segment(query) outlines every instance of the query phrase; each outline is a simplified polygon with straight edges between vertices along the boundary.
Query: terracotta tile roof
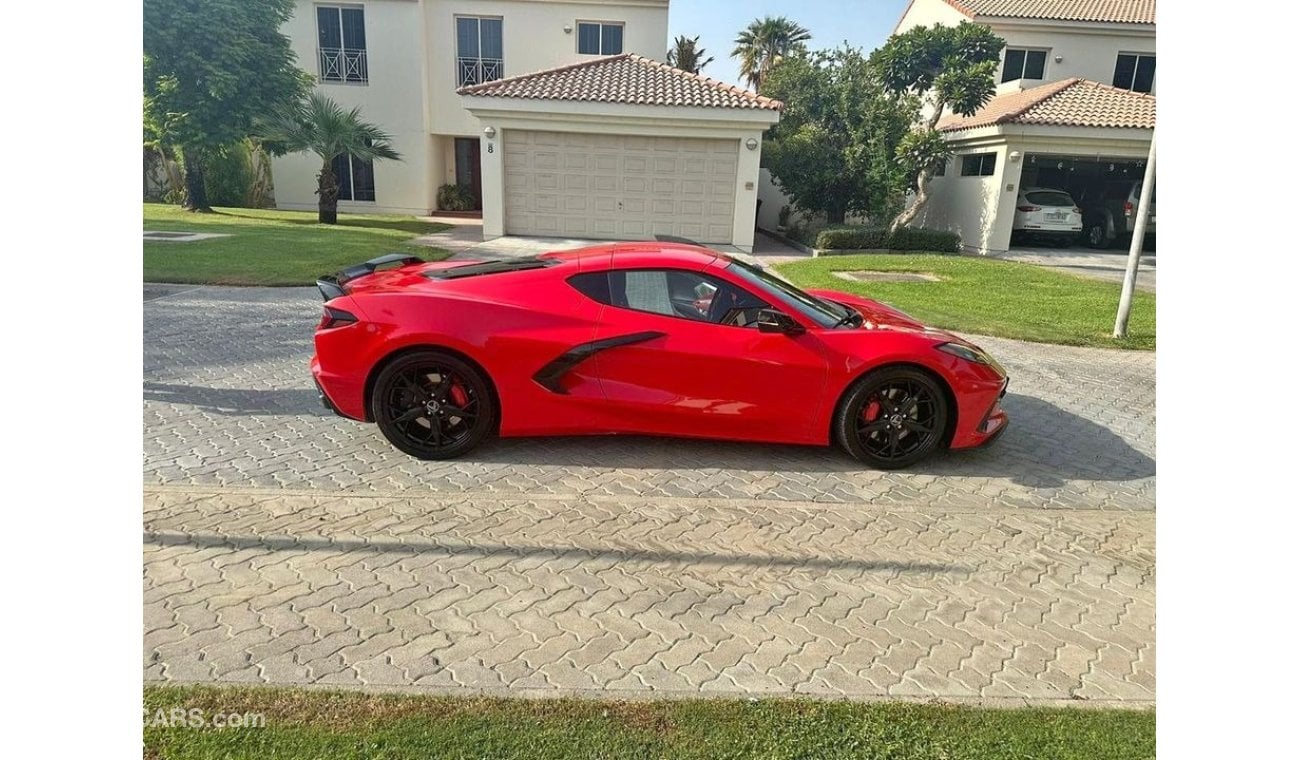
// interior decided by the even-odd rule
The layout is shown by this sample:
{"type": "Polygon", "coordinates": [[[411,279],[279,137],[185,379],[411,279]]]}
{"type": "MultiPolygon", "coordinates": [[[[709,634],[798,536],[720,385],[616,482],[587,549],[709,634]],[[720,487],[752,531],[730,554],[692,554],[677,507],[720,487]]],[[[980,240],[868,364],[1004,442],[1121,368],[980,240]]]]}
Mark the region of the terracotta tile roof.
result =
{"type": "Polygon", "coordinates": [[[950,132],[1000,124],[1035,124],[1071,126],[1153,129],[1155,124],[1156,100],[1154,95],[1129,91],[1085,79],[1072,78],[1021,91],[997,96],[971,117],[949,115],[942,118],[937,126],[940,131],[950,132]]]}
{"type": "Polygon", "coordinates": [[[622,54],[461,88],[457,92],[462,95],[651,105],[782,110],[781,102],[722,82],[681,70],[653,60],[632,54],[622,54]]]}
{"type": "Polygon", "coordinates": [[[992,17],[1146,24],[1156,24],[1155,0],[944,0],[950,5],[972,18],[979,16],[992,17]]]}

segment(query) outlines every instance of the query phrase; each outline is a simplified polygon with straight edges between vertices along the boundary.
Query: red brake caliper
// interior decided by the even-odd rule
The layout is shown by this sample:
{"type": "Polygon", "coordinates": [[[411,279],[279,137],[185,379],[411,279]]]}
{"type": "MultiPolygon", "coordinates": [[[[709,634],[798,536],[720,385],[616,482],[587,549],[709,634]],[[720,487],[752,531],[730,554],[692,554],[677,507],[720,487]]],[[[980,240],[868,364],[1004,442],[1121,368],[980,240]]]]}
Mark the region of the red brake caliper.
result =
{"type": "Polygon", "coordinates": [[[882,408],[878,400],[873,399],[864,407],[862,415],[865,422],[874,422],[879,418],[882,408]]]}
{"type": "Polygon", "coordinates": [[[466,392],[460,384],[453,384],[450,393],[451,398],[455,406],[464,409],[468,402],[469,398],[466,392]]]}

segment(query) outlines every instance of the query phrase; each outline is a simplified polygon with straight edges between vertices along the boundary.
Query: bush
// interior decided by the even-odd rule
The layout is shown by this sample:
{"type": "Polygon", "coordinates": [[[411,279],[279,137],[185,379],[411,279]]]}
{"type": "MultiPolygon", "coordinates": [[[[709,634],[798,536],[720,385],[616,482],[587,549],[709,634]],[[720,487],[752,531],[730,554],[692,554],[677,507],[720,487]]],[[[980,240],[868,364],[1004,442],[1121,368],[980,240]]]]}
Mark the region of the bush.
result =
{"type": "Polygon", "coordinates": [[[837,227],[822,230],[816,237],[815,247],[819,249],[837,250],[856,249],[880,249],[885,247],[886,230],[882,228],[862,227],[837,227]]]}
{"type": "Polygon", "coordinates": [[[239,207],[250,207],[249,198],[253,180],[253,170],[251,157],[247,145],[241,142],[223,147],[210,155],[204,163],[204,177],[209,203],[214,206],[239,207]]]}
{"type": "Polygon", "coordinates": [[[960,236],[955,232],[905,227],[896,231],[890,239],[887,247],[891,250],[910,251],[929,251],[951,253],[960,252],[960,236]]]}
{"type": "Polygon", "coordinates": [[[437,196],[437,205],[440,210],[453,211],[467,211],[474,210],[476,203],[470,187],[450,184],[446,184],[439,188],[437,196]]]}
{"type": "Polygon", "coordinates": [[[818,249],[834,251],[870,249],[904,251],[928,251],[954,253],[960,251],[960,237],[954,232],[903,227],[891,237],[885,227],[850,226],[824,229],[817,235],[815,245],[818,249]]]}

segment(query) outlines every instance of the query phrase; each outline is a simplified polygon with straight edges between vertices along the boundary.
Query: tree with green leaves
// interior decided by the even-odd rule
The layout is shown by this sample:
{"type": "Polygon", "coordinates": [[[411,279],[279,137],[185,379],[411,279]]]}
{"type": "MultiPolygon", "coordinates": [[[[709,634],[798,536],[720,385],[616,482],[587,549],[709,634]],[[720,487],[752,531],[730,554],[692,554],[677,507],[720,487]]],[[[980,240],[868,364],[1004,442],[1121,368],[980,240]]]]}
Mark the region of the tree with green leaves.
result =
{"type": "Polygon", "coordinates": [[[731,56],[740,60],[740,73],[752,89],[759,91],[770,72],[782,58],[793,53],[812,37],[809,30],[783,16],[768,16],[761,19],[756,19],[738,34],[731,56]]]}
{"type": "Polygon", "coordinates": [[[700,74],[703,68],[713,61],[713,57],[704,58],[706,50],[699,47],[699,36],[688,38],[680,34],[674,41],[673,46],[667,53],[666,61],[671,66],[695,74],[700,74]]]}
{"type": "Polygon", "coordinates": [[[861,51],[846,46],[833,51],[797,52],[783,60],[770,71],[762,92],[785,103],[780,122],[769,130],[762,158],[776,183],[800,209],[824,212],[829,223],[842,223],[847,213],[863,213],[874,219],[889,218],[900,208],[907,181],[895,156],[899,144],[910,131],[915,99],[893,97],[884,90],[861,51]]]}
{"type": "Polygon", "coordinates": [[[870,63],[886,89],[896,97],[920,97],[921,107],[916,108],[913,129],[898,146],[897,158],[908,177],[908,186],[914,193],[913,201],[894,218],[890,225],[891,233],[914,220],[928,201],[928,185],[937,165],[952,153],[936,125],[947,111],[966,116],[972,115],[991,99],[995,91],[995,73],[1005,41],[983,25],[963,22],[956,26],[915,27],[902,34],[895,35],[870,55],[870,63]]]}
{"type": "Polygon", "coordinates": [[[328,97],[318,92],[314,92],[292,108],[280,111],[260,124],[256,132],[265,140],[265,148],[274,155],[299,152],[311,152],[320,157],[323,165],[318,175],[318,221],[323,224],[337,224],[338,182],[333,169],[333,160],[344,155],[372,161],[381,159],[400,160],[401,156],[391,145],[392,137],[374,124],[362,120],[359,106],[348,111],[328,97]]]}
{"type": "Polygon", "coordinates": [[[209,210],[202,169],[210,153],[249,136],[255,117],[270,113],[301,96],[310,86],[311,77],[297,67],[288,38],[278,30],[293,15],[294,0],[143,0],[143,20],[145,127],[150,140],[181,152],[186,192],[184,207],[198,211],[209,210]]]}

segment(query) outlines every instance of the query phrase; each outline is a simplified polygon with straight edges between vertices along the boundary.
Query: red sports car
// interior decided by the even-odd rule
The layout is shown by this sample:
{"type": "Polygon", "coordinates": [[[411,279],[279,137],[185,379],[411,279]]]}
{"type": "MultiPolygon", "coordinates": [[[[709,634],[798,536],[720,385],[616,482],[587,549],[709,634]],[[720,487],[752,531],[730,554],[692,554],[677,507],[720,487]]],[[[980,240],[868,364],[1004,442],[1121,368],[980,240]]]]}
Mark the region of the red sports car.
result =
{"type": "Polygon", "coordinates": [[[492,433],[505,437],[624,433],[796,444],[838,445],[858,459],[877,468],[905,468],[941,447],[968,448],[989,443],[1005,430],[1007,416],[998,403],[1008,387],[1006,373],[985,351],[953,334],[935,330],[886,305],[846,293],[800,289],[763,269],[705,248],[675,242],[608,244],[514,260],[427,263],[397,254],[381,257],[317,282],[326,302],[310,367],[325,405],[344,417],[375,423],[393,445],[416,458],[441,459],[464,455],[492,433]]]}

